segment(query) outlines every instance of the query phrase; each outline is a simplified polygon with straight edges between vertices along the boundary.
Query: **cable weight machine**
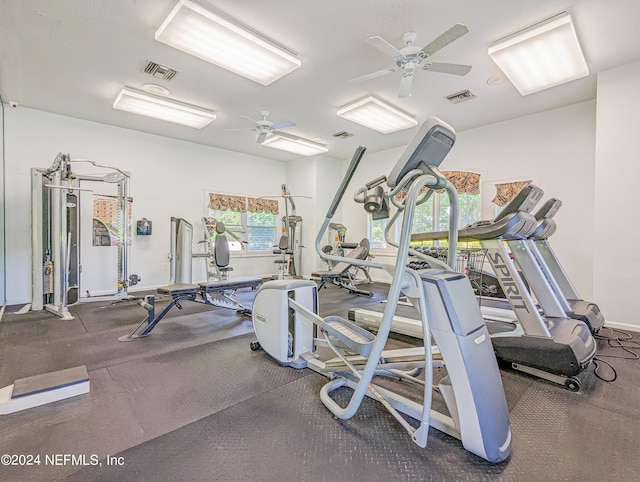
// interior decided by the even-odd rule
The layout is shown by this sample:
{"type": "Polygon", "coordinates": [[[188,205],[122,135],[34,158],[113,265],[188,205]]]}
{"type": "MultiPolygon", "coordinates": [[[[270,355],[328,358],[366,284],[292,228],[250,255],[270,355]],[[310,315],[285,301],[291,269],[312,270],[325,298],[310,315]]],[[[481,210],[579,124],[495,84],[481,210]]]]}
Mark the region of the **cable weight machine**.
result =
{"type": "Polygon", "coordinates": [[[45,169],[35,168],[31,170],[32,229],[32,296],[31,309],[35,311],[44,309],[64,319],[73,319],[67,307],[81,301],[94,301],[107,299],[120,300],[128,297],[128,287],[137,283],[141,279],[136,275],[128,276],[127,217],[130,173],[86,159],[71,159],[70,155],[59,153],[50,168],[45,169]],[[80,192],[92,190],[81,187],[81,181],[94,181],[117,184],[116,215],[117,263],[117,292],[113,296],[80,298],[80,192]],[[95,167],[110,170],[105,174],[86,175],[73,172],[72,163],[88,163],[95,167]]]}

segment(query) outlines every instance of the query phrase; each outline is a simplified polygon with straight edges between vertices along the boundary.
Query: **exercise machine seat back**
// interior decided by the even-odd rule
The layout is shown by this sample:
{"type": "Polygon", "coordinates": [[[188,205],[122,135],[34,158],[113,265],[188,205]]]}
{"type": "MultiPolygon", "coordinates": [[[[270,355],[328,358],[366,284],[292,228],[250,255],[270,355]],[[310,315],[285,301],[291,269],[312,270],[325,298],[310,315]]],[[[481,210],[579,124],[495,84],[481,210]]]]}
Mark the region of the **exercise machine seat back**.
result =
{"type": "MultiPolygon", "coordinates": [[[[349,270],[353,265],[347,262],[338,262],[331,270],[325,271],[320,271],[312,273],[311,276],[317,278],[324,278],[322,277],[330,278],[334,277],[336,278],[341,276],[349,270]]],[[[357,247],[348,253],[345,257],[351,259],[365,260],[368,257],[370,249],[370,245],[368,239],[364,238],[357,247]]]]}
{"type": "Polygon", "coordinates": [[[230,257],[228,241],[225,235],[218,235],[214,242],[214,256],[216,265],[220,268],[224,268],[228,267],[230,261],[230,257]]]}
{"type": "Polygon", "coordinates": [[[222,269],[227,268],[230,262],[230,253],[228,241],[227,237],[224,233],[226,229],[224,224],[221,221],[216,224],[216,232],[217,234],[214,241],[214,257],[215,263],[217,267],[222,269]]]}

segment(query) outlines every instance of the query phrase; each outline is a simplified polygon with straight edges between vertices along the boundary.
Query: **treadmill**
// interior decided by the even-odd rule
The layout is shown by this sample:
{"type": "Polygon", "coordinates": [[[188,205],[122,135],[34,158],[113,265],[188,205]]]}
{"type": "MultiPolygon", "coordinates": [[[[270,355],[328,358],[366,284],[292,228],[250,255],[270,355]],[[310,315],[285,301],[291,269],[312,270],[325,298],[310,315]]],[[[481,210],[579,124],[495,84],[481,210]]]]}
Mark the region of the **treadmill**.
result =
{"type": "Polygon", "coordinates": [[[538,262],[558,300],[569,317],[581,320],[586,323],[592,333],[597,333],[604,325],[605,319],[597,304],[582,299],[574,287],[548,242],[548,238],[555,233],[557,226],[553,218],[562,205],[560,200],[552,198],[545,202],[535,215],[537,222],[536,228],[525,242],[538,262]]]}
{"type": "MultiPolygon", "coordinates": [[[[487,257],[507,298],[508,305],[517,318],[518,323],[509,323],[507,318],[502,322],[487,322],[495,353],[499,360],[510,363],[513,368],[565,386],[568,390],[579,391],[580,381],[576,376],[588,367],[596,353],[596,344],[586,324],[580,320],[568,318],[548,284],[544,275],[525,241],[539,224],[531,212],[543,195],[543,191],[538,187],[531,185],[524,188],[494,220],[475,223],[459,231],[459,240],[478,240],[487,252],[487,257]],[[506,243],[523,272],[527,272],[527,281],[534,292],[543,312],[538,309],[506,248],[506,243]]],[[[447,232],[412,234],[412,241],[436,240],[447,239],[447,232]]],[[[359,322],[357,314],[350,312],[349,316],[359,322]]]]}

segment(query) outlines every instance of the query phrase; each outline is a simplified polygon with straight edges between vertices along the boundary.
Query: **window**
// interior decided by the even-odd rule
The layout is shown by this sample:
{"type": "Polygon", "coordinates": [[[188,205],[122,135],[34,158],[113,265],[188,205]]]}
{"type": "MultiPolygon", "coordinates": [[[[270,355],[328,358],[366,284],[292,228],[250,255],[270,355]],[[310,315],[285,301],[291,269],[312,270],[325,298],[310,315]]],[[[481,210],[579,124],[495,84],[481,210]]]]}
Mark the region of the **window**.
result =
{"type": "MultiPolygon", "coordinates": [[[[278,200],[273,201],[237,196],[224,195],[209,193],[208,198],[208,216],[224,223],[227,230],[235,235],[243,242],[247,252],[252,253],[271,252],[276,242],[278,215],[278,200]]],[[[242,248],[241,243],[228,236],[230,252],[241,252],[242,248]]]]}
{"type": "MultiPolygon", "coordinates": [[[[482,200],[479,188],[479,175],[474,173],[456,172],[444,172],[445,176],[455,185],[458,191],[459,223],[459,229],[481,219],[481,212],[482,200]]],[[[449,227],[450,205],[448,195],[444,192],[436,192],[426,201],[415,208],[412,233],[422,233],[438,231],[447,231],[449,227]]],[[[388,220],[384,219],[375,221],[369,217],[368,235],[373,249],[386,249],[387,245],[384,235],[388,220]]],[[[399,241],[399,236],[402,225],[402,215],[395,223],[395,239],[399,241]]],[[[441,243],[436,242],[420,242],[416,245],[437,245],[441,243]]]]}
{"type": "Polygon", "coordinates": [[[277,217],[275,214],[266,212],[247,212],[246,215],[247,220],[246,224],[247,230],[248,251],[272,251],[275,244],[277,217]]]}
{"type": "MultiPolygon", "coordinates": [[[[442,172],[448,180],[452,182],[458,193],[459,229],[480,220],[482,213],[482,200],[480,190],[480,175],[475,173],[459,171],[442,172]]],[[[450,208],[449,197],[445,191],[436,192],[424,203],[416,207],[412,229],[413,233],[441,231],[449,230],[450,208]]],[[[439,245],[438,241],[431,243],[419,243],[439,245]]]]}
{"type": "MultiPolygon", "coordinates": [[[[414,233],[440,231],[446,231],[449,229],[450,207],[449,199],[447,193],[434,193],[431,198],[421,205],[417,206],[415,211],[412,232],[414,233]]],[[[472,194],[464,193],[458,195],[459,219],[459,228],[464,227],[481,219],[481,194],[472,194]]],[[[433,244],[438,245],[438,241],[433,244]]]]}
{"type": "Polygon", "coordinates": [[[384,235],[385,230],[387,226],[388,219],[373,220],[371,216],[368,216],[368,238],[372,249],[387,249],[387,244],[384,235]]]}

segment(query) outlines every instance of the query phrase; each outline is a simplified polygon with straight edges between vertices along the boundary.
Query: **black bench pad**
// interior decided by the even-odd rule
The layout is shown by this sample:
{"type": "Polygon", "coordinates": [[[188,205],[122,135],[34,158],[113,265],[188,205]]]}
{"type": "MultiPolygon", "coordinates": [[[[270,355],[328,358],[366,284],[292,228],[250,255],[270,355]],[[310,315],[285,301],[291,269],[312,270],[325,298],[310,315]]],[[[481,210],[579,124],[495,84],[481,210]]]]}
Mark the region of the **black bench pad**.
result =
{"type": "Polygon", "coordinates": [[[257,287],[263,282],[262,278],[256,277],[246,277],[230,280],[221,280],[210,282],[205,282],[197,284],[199,287],[205,289],[206,292],[221,292],[229,290],[235,290],[248,287],[253,288],[257,287]]]}
{"type": "Polygon", "coordinates": [[[342,273],[337,272],[325,271],[320,271],[311,274],[312,279],[313,278],[326,279],[336,279],[341,278],[342,274],[342,273]]]}
{"type": "Polygon", "coordinates": [[[162,294],[176,295],[191,294],[195,294],[198,289],[198,285],[184,284],[176,283],[178,284],[173,284],[162,287],[157,288],[157,293],[162,294]]]}

